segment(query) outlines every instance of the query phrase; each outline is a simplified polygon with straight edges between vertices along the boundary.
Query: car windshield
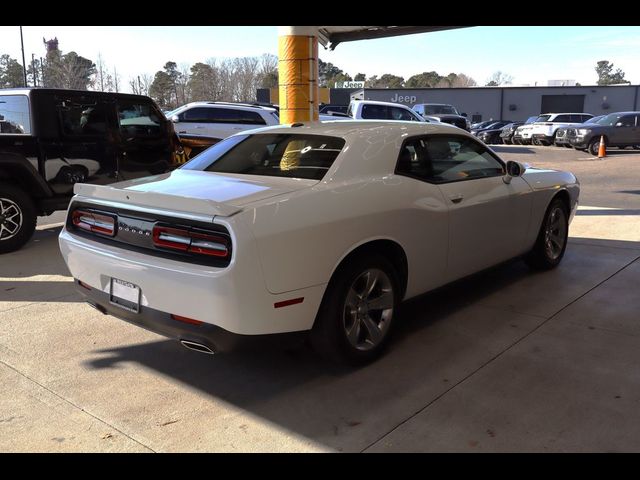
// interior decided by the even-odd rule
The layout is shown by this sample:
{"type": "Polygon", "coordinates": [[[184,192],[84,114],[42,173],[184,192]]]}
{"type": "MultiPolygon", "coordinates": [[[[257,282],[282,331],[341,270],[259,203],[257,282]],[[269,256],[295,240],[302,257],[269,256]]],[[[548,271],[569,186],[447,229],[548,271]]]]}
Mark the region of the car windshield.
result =
{"type": "Polygon", "coordinates": [[[458,115],[458,111],[453,106],[449,105],[424,105],[424,115],[445,114],[449,114],[458,115]]]}
{"type": "Polygon", "coordinates": [[[525,124],[529,124],[535,122],[538,117],[539,116],[531,116],[533,117],[529,117],[524,123],[525,124]]]}
{"type": "Polygon", "coordinates": [[[539,115],[535,120],[535,122],[544,122],[548,121],[551,117],[551,115],[539,115]]]}
{"type": "Polygon", "coordinates": [[[584,124],[589,124],[598,123],[598,121],[605,117],[603,115],[599,116],[593,117],[584,122],[584,124]]]}
{"type": "Polygon", "coordinates": [[[239,135],[228,138],[216,144],[195,157],[183,166],[184,169],[223,173],[286,177],[319,180],[323,178],[346,143],[342,138],[318,135],[280,133],[276,134],[239,135]]]}
{"type": "Polygon", "coordinates": [[[603,117],[595,123],[599,124],[597,125],[611,126],[615,125],[619,120],[624,115],[619,113],[613,113],[603,117]]]}

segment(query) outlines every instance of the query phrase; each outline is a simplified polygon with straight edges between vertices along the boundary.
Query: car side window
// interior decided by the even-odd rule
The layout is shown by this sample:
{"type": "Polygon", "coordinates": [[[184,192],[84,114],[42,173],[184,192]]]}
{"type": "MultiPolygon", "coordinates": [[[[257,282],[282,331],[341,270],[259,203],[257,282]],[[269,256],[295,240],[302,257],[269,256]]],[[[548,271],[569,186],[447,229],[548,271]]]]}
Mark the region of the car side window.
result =
{"type": "Polygon", "coordinates": [[[183,112],[180,116],[179,120],[183,122],[196,123],[209,123],[213,120],[210,119],[209,112],[213,109],[201,107],[203,108],[191,108],[183,112]]]}
{"type": "Polygon", "coordinates": [[[363,119],[380,119],[384,120],[389,118],[388,107],[384,105],[368,104],[362,105],[362,111],[361,115],[363,119]]]}
{"type": "Polygon", "coordinates": [[[628,115],[621,117],[616,124],[617,126],[630,127],[634,127],[635,125],[635,115],[628,115]]]}
{"type": "Polygon", "coordinates": [[[0,133],[13,134],[31,134],[30,122],[29,101],[27,95],[2,95],[0,98],[0,133]]]}
{"type": "Polygon", "coordinates": [[[417,121],[417,118],[413,116],[410,112],[404,109],[396,107],[389,107],[390,119],[395,120],[413,121],[417,121]]]}
{"type": "Polygon", "coordinates": [[[264,119],[259,113],[252,111],[244,110],[246,111],[241,111],[241,123],[245,124],[256,125],[266,125],[266,121],[264,119]]]}
{"type": "Polygon", "coordinates": [[[84,97],[85,98],[62,98],[57,100],[57,107],[60,117],[63,134],[69,136],[105,136],[107,131],[107,113],[105,104],[96,100],[84,97]]]}
{"type": "Polygon", "coordinates": [[[152,137],[162,135],[162,120],[163,116],[152,104],[122,100],[117,104],[120,130],[125,138],[138,137],[152,137]]]}
{"type": "Polygon", "coordinates": [[[244,112],[242,110],[214,107],[216,108],[209,108],[209,121],[212,123],[222,123],[239,124],[243,123],[243,116],[244,112]]]}
{"type": "Polygon", "coordinates": [[[574,121],[571,115],[559,115],[552,121],[557,122],[564,122],[569,123],[574,121]]]}
{"type": "Polygon", "coordinates": [[[396,169],[396,173],[403,174],[433,183],[447,183],[451,182],[504,175],[504,166],[487,149],[472,139],[460,136],[438,135],[432,135],[409,140],[402,147],[396,169]]]}

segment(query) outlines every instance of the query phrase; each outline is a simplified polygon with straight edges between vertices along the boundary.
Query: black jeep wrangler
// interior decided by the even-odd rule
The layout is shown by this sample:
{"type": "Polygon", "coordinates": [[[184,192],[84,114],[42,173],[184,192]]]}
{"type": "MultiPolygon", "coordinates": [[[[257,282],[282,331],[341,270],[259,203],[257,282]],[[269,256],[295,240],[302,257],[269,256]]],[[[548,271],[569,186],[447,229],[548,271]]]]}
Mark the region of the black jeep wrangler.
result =
{"type": "Polygon", "coordinates": [[[66,209],[76,183],[106,184],[165,172],[173,168],[177,159],[175,153],[180,147],[172,125],[149,97],[126,94],[55,89],[0,89],[0,254],[19,249],[29,240],[35,230],[37,215],[48,215],[57,210],[66,209]]]}

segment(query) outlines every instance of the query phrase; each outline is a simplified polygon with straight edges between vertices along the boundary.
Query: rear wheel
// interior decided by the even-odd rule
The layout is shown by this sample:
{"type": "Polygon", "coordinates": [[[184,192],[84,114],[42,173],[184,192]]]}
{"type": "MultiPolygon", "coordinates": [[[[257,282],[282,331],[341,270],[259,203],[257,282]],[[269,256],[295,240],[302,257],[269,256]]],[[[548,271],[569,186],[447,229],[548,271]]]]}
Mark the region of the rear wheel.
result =
{"type": "Polygon", "coordinates": [[[381,353],[388,340],[399,296],[399,284],[396,272],[389,260],[378,254],[358,256],[335,273],[328,287],[311,334],[311,340],[315,350],[328,359],[342,363],[360,364],[373,360],[381,353]]]}
{"type": "Polygon", "coordinates": [[[546,211],[535,246],[525,259],[525,260],[532,268],[546,270],[554,268],[560,263],[564,254],[566,248],[568,235],[568,214],[567,209],[562,200],[555,198],[546,211]]]}
{"type": "Polygon", "coordinates": [[[4,183],[0,185],[0,253],[7,253],[21,248],[32,237],[36,224],[36,211],[35,206],[31,198],[22,190],[16,187],[4,183]]]}

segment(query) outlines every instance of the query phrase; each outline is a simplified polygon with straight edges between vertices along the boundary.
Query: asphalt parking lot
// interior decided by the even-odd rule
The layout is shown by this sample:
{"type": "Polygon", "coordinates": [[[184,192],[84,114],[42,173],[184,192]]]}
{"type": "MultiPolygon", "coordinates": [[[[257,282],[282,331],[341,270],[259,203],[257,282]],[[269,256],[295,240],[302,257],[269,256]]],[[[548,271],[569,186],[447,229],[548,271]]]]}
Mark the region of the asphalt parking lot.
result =
{"type": "Polygon", "coordinates": [[[254,452],[344,451],[355,452],[631,451],[640,451],[640,378],[637,371],[640,299],[636,286],[640,280],[640,152],[611,150],[604,160],[570,149],[530,146],[495,146],[500,156],[537,166],[572,170],[582,183],[581,205],[570,231],[570,241],[563,264],[552,272],[531,273],[522,262],[508,263],[402,305],[399,324],[387,355],[363,369],[330,367],[305,347],[290,350],[207,356],[185,350],[180,344],[99,313],[80,301],[58,250],[57,240],[63,213],[42,219],[34,238],[23,250],[0,257],[0,451],[92,452],[133,451],[175,452],[180,451],[254,452]]]}

